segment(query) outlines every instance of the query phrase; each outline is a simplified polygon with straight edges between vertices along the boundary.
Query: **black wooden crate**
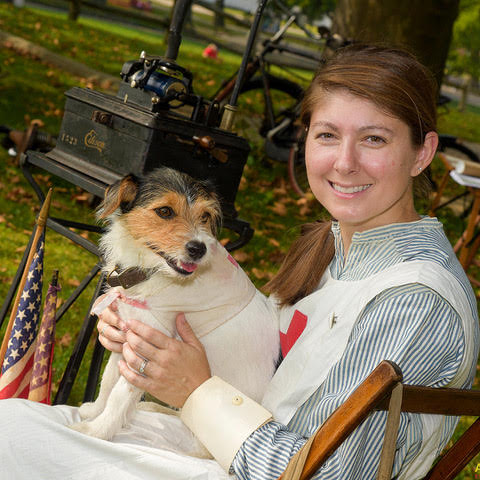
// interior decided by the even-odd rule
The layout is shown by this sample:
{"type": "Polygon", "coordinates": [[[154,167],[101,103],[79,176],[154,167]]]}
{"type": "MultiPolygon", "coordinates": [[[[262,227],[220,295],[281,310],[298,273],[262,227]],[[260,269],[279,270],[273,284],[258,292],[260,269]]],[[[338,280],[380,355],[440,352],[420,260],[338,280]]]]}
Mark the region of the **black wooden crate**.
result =
{"type": "Polygon", "coordinates": [[[159,166],[168,166],[184,172],[197,179],[210,180],[214,185],[221,200],[223,212],[226,218],[234,219],[237,215],[234,204],[244,166],[250,149],[247,141],[233,133],[194,122],[184,116],[171,111],[154,113],[134,103],[125,102],[120,98],[88,89],[75,87],[66,92],[65,111],[56,146],[47,156],[69,167],[82,172],[108,184],[116,177],[131,173],[139,175],[159,166]],[[206,139],[214,141],[209,143],[209,148],[200,145],[206,139]]]}

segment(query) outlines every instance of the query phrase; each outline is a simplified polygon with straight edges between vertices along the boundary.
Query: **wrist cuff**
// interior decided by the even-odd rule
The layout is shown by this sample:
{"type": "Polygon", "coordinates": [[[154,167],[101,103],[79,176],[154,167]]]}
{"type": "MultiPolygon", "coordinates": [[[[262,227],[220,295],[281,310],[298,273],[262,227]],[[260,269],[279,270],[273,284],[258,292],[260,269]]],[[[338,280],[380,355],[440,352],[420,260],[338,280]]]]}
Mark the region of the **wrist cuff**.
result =
{"type": "Polygon", "coordinates": [[[231,464],[236,454],[243,443],[250,434],[272,418],[272,414],[259,404],[243,394],[235,388],[218,377],[213,376],[202,384],[190,395],[185,403],[181,412],[181,419],[204,445],[221,466],[228,472],[231,464]]]}

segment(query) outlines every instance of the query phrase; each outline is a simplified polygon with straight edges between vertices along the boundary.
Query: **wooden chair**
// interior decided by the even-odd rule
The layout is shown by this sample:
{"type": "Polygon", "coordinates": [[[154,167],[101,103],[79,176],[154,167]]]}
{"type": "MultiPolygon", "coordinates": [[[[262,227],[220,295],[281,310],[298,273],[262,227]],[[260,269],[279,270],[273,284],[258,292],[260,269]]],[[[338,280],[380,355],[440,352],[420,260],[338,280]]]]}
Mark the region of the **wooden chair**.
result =
{"type": "MultiPolygon", "coordinates": [[[[382,361],[377,367],[332,415],[328,418],[306,444],[291,460],[285,471],[279,479],[287,480],[309,480],[329,457],[365,418],[375,410],[388,410],[387,420],[382,451],[376,480],[387,480],[391,478],[400,413],[405,412],[462,416],[480,416],[480,391],[444,388],[432,388],[406,385],[402,384],[402,373],[396,365],[388,361],[382,361]]],[[[480,450],[480,417],[471,426],[461,437],[432,468],[423,480],[452,480],[480,450]]]]}

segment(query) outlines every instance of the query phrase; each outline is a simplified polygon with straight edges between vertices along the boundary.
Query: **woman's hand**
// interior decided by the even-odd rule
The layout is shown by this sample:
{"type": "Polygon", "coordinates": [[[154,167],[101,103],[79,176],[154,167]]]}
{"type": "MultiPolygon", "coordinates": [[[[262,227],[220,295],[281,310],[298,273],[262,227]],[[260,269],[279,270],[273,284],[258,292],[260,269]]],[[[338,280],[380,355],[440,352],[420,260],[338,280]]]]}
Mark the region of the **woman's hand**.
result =
{"type": "Polygon", "coordinates": [[[199,386],[211,376],[210,369],[204,348],[185,319],[184,314],[178,314],[176,321],[177,331],[182,340],[174,339],[147,325],[135,320],[128,321],[129,330],[126,334],[127,343],[123,345],[123,360],[119,362],[120,373],[132,384],[170,405],[176,407],[182,407],[189,395],[199,386]],[[143,370],[143,374],[138,372],[143,370]]]}
{"type": "MultiPolygon", "coordinates": [[[[115,300],[106,308],[102,312],[98,314],[99,320],[97,324],[97,329],[99,333],[99,342],[108,350],[118,353],[122,353],[123,345],[126,341],[126,333],[128,329],[127,325],[121,319],[117,312],[118,312],[117,300],[115,300]]],[[[101,295],[94,304],[96,304],[103,300],[106,295],[101,295]]]]}

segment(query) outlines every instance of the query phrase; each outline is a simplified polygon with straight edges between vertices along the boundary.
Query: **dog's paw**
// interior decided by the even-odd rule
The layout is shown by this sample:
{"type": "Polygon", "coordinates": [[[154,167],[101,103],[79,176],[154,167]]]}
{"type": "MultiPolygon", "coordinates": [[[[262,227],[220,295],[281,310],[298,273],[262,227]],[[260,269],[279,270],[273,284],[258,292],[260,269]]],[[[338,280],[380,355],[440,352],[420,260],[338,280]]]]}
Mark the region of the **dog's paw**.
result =
{"type": "Polygon", "coordinates": [[[98,402],[88,402],[83,404],[79,407],[78,412],[82,420],[90,420],[96,418],[102,411],[102,410],[101,406],[96,403],[98,402]]]}
{"type": "Polygon", "coordinates": [[[69,425],[70,428],[80,433],[104,440],[111,440],[116,433],[104,425],[100,422],[90,421],[82,421],[80,422],[69,425]]]}

